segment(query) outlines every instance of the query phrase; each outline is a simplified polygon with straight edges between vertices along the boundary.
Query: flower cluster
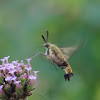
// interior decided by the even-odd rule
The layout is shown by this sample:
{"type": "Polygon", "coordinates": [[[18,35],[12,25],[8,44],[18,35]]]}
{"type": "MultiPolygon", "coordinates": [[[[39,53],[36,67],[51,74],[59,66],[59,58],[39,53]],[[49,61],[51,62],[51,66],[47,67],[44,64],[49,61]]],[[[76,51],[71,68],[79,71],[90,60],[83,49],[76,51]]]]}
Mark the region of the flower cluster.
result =
{"type": "Polygon", "coordinates": [[[34,89],[34,85],[36,81],[37,77],[37,72],[40,72],[38,71],[32,71],[34,72],[34,76],[32,75],[31,74],[31,69],[32,69],[30,64],[30,60],[32,59],[26,59],[28,63],[29,64],[25,65],[22,60],[19,64],[18,61],[17,59],[17,61],[13,61],[10,63],[9,64],[8,59],[10,56],[7,57],[4,57],[4,59],[0,59],[2,61],[2,65],[0,65],[0,98],[3,100],[15,100],[24,99],[24,100],[29,96],[32,94],[32,90],[34,89]]]}

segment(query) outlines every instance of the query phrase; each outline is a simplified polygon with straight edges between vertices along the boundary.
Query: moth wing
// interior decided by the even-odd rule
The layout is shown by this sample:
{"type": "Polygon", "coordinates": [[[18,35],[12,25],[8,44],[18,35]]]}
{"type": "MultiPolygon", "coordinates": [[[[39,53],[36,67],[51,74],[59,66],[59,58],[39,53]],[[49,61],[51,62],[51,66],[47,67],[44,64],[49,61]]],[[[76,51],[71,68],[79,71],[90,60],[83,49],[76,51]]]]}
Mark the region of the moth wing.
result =
{"type": "Polygon", "coordinates": [[[80,50],[81,46],[82,45],[75,45],[77,46],[73,46],[65,48],[60,48],[60,49],[64,55],[67,60],[73,56],[76,52],[80,50]]]}

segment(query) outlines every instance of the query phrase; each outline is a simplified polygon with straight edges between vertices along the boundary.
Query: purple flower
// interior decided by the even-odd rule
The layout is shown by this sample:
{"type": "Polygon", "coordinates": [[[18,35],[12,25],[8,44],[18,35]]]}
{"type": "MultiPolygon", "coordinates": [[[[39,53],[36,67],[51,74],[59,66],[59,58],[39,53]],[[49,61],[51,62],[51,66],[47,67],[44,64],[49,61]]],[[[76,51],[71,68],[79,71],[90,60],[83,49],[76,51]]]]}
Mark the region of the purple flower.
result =
{"type": "Polygon", "coordinates": [[[21,74],[21,79],[26,79],[27,78],[27,74],[26,73],[22,75],[21,74]]]}
{"type": "Polygon", "coordinates": [[[19,73],[19,72],[21,68],[20,66],[19,68],[20,64],[18,62],[18,66],[16,68],[18,75],[19,73]]]}
{"type": "Polygon", "coordinates": [[[10,86],[10,82],[12,77],[10,76],[6,76],[5,81],[8,81],[9,83],[10,86]]]}
{"type": "Polygon", "coordinates": [[[33,68],[29,67],[31,68],[26,67],[25,69],[28,71],[29,71],[33,68]]]}
{"type": "Polygon", "coordinates": [[[32,68],[31,67],[27,68],[28,67],[24,68],[27,70],[27,77],[29,77],[29,72],[32,68]]]}
{"type": "Polygon", "coordinates": [[[4,81],[3,85],[4,87],[6,83],[4,81]]]}
{"type": "Polygon", "coordinates": [[[12,77],[10,76],[6,76],[5,81],[10,81],[12,77]]]}
{"type": "Polygon", "coordinates": [[[36,82],[36,78],[38,77],[34,78],[34,81],[33,86],[36,82]]]}
{"type": "Polygon", "coordinates": [[[32,71],[34,72],[34,76],[32,75],[31,74],[31,69],[32,69],[30,64],[30,60],[32,59],[29,58],[25,60],[27,60],[27,64],[26,65],[22,62],[24,61],[22,59],[20,63],[19,64],[17,59],[17,61],[12,61],[12,63],[10,63],[9,64],[8,59],[10,56],[6,57],[3,58],[5,59],[0,59],[2,61],[2,65],[0,65],[0,78],[4,77],[2,78],[5,78],[1,80],[2,85],[1,83],[0,86],[0,99],[4,100],[3,99],[7,100],[6,99],[6,98],[2,96],[2,95],[6,93],[8,94],[7,97],[7,98],[11,99],[12,97],[12,95],[9,94],[11,94],[10,90],[11,92],[13,88],[15,95],[13,98],[15,99],[13,100],[15,100],[18,95],[19,100],[20,99],[23,97],[27,98],[30,95],[28,95],[31,91],[32,93],[33,87],[34,83],[35,84],[37,77],[37,72],[40,72],[38,71],[32,71]],[[29,85],[31,85],[30,89],[29,87],[28,89],[29,85]],[[27,89],[26,90],[26,91],[23,90],[27,89]],[[5,62],[6,59],[6,64],[5,62]],[[9,88],[9,92],[8,90],[9,88]],[[13,85],[14,84],[16,85],[13,85]]]}
{"type": "Polygon", "coordinates": [[[34,79],[35,81],[37,77],[36,77],[32,75],[30,76],[29,77],[30,81],[31,80],[30,84],[31,86],[34,79]]]}
{"type": "Polygon", "coordinates": [[[10,56],[6,57],[3,58],[5,59],[7,64],[8,64],[8,59],[10,56]]]}
{"type": "Polygon", "coordinates": [[[17,65],[18,60],[14,61],[12,61],[12,64],[15,64],[16,67],[17,65]]]}
{"type": "Polygon", "coordinates": [[[3,67],[5,63],[5,59],[0,59],[2,62],[3,67]]]}
{"type": "Polygon", "coordinates": [[[2,69],[4,74],[6,77],[6,72],[5,71],[6,67],[2,67],[3,68],[0,68],[1,71],[2,69]]]}
{"type": "Polygon", "coordinates": [[[9,72],[11,75],[15,75],[13,74],[17,71],[14,69],[12,70],[9,71],[9,72]]]}
{"type": "Polygon", "coordinates": [[[8,70],[13,70],[17,67],[16,66],[12,64],[9,64],[6,66],[8,70]]]}
{"type": "Polygon", "coordinates": [[[20,84],[18,84],[22,81],[15,81],[14,84],[19,88],[20,88],[20,84]]]}
{"type": "Polygon", "coordinates": [[[30,58],[26,59],[28,63],[28,69],[30,66],[30,60],[31,60],[33,59],[30,58]]]}
{"type": "Polygon", "coordinates": [[[3,66],[1,65],[0,65],[1,68],[3,66]]]}
{"type": "Polygon", "coordinates": [[[4,94],[4,91],[2,90],[3,86],[2,84],[0,87],[0,93],[3,94],[4,94]]]}
{"type": "Polygon", "coordinates": [[[13,77],[12,76],[11,81],[16,81],[17,77],[13,77]]]}
{"type": "Polygon", "coordinates": [[[25,65],[24,64],[22,59],[21,62],[21,66],[25,65]]]}
{"type": "Polygon", "coordinates": [[[33,71],[35,75],[33,76],[37,77],[37,73],[40,71],[33,71]]]}

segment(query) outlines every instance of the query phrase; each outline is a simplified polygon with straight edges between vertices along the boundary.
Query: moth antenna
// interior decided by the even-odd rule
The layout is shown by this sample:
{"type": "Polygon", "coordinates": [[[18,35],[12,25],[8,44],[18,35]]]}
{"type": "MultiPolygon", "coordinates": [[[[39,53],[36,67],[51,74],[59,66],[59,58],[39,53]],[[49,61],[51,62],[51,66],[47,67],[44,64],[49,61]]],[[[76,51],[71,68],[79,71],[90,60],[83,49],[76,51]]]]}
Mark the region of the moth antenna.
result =
{"type": "Polygon", "coordinates": [[[48,36],[49,34],[47,30],[47,32],[47,43],[48,41],[48,36]]]}
{"type": "Polygon", "coordinates": [[[43,35],[42,36],[42,37],[45,43],[47,43],[47,41],[45,39],[43,35]]]}

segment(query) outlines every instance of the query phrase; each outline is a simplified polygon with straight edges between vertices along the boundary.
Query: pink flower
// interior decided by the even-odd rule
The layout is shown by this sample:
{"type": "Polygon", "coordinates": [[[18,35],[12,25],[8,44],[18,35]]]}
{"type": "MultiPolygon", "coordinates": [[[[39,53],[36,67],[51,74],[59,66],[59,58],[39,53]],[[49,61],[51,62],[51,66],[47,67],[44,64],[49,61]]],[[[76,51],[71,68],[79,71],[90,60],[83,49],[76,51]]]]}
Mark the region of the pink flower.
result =
{"type": "Polygon", "coordinates": [[[18,65],[16,68],[18,74],[19,74],[19,70],[22,68],[20,67],[19,66],[22,65],[18,63],[18,65]]]}
{"type": "Polygon", "coordinates": [[[8,59],[10,56],[6,57],[3,58],[5,59],[0,59],[2,61],[2,65],[0,65],[0,78],[4,77],[3,78],[2,80],[1,78],[0,91],[0,99],[4,100],[3,99],[7,100],[6,99],[6,97],[4,96],[3,98],[3,95],[6,95],[7,97],[7,98],[11,99],[12,97],[11,93],[10,91],[14,91],[14,100],[16,99],[16,96],[18,96],[20,100],[23,97],[27,98],[30,95],[27,95],[31,92],[32,92],[34,84],[35,84],[37,77],[37,72],[40,72],[38,71],[32,71],[34,72],[34,76],[32,75],[31,74],[31,68],[32,70],[30,63],[30,61],[33,59],[27,58],[29,59],[25,59],[27,60],[27,64],[24,64],[22,59],[20,63],[18,63],[18,60],[14,61],[13,60],[11,64],[10,62],[9,64],[8,59]],[[31,86],[31,87],[28,86],[32,85],[31,86]],[[12,88],[9,88],[10,86],[12,88]],[[5,62],[6,59],[6,64],[5,62]],[[21,90],[21,94],[20,92],[21,90]],[[5,94],[7,93],[7,95],[5,94]],[[9,89],[9,92],[8,90],[9,89]]]}
{"type": "Polygon", "coordinates": [[[12,64],[15,64],[16,67],[17,65],[18,60],[14,61],[12,61],[12,64]]]}
{"type": "Polygon", "coordinates": [[[37,77],[37,73],[40,71],[33,71],[35,75],[33,76],[37,77]]]}
{"type": "Polygon", "coordinates": [[[12,76],[11,81],[16,81],[17,77],[13,77],[12,76]]]}
{"type": "Polygon", "coordinates": [[[11,75],[15,75],[13,74],[17,71],[14,69],[12,70],[9,71],[9,72],[11,75]]]}
{"type": "Polygon", "coordinates": [[[5,81],[10,81],[12,77],[10,76],[6,76],[5,81]]]}
{"type": "Polygon", "coordinates": [[[10,82],[12,77],[10,76],[6,76],[5,81],[8,81],[9,83],[10,86],[10,82]]]}
{"type": "Polygon", "coordinates": [[[31,80],[30,84],[31,86],[34,79],[35,81],[37,77],[36,77],[32,75],[30,76],[29,77],[30,81],[31,80]]]}
{"type": "Polygon", "coordinates": [[[27,74],[25,72],[24,76],[26,80],[27,77],[27,74]]]}
{"type": "Polygon", "coordinates": [[[21,62],[21,66],[25,65],[24,64],[22,59],[21,62]]]}
{"type": "Polygon", "coordinates": [[[5,59],[0,59],[2,62],[3,67],[5,63],[5,59]]]}
{"type": "Polygon", "coordinates": [[[15,81],[14,84],[19,88],[20,88],[20,84],[18,84],[22,81],[15,81]]]}
{"type": "Polygon", "coordinates": [[[2,90],[3,86],[2,84],[0,87],[0,93],[3,94],[4,94],[4,91],[2,90]]]}
{"type": "Polygon", "coordinates": [[[22,75],[21,74],[21,79],[26,79],[27,78],[27,74],[26,73],[22,75]]]}
{"type": "Polygon", "coordinates": [[[29,79],[29,72],[32,68],[31,67],[27,68],[28,67],[24,68],[27,70],[27,76],[29,79]]]}
{"type": "Polygon", "coordinates": [[[32,68],[31,67],[29,68],[26,67],[25,69],[28,71],[30,71],[32,68]]]}
{"type": "Polygon", "coordinates": [[[4,74],[6,77],[6,72],[5,71],[6,67],[2,67],[3,68],[0,68],[1,71],[2,69],[4,74]]]}
{"type": "Polygon", "coordinates": [[[15,65],[11,64],[10,63],[7,67],[9,68],[6,69],[13,70],[17,67],[15,65]]]}
{"type": "Polygon", "coordinates": [[[8,59],[10,56],[6,57],[3,58],[5,59],[7,64],[8,64],[8,59]]]}
{"type": "Polygon", "coordinates": [[[30,58],[26,59],[28,63],[28,69],[30,66],[30,60],[31,60],[33,59],[30,58]]]}
{"type": "Polygon", "coordinates": [[[36,80],[37,76],[34,80],[33,86],[36,82],[36,80]]]}

